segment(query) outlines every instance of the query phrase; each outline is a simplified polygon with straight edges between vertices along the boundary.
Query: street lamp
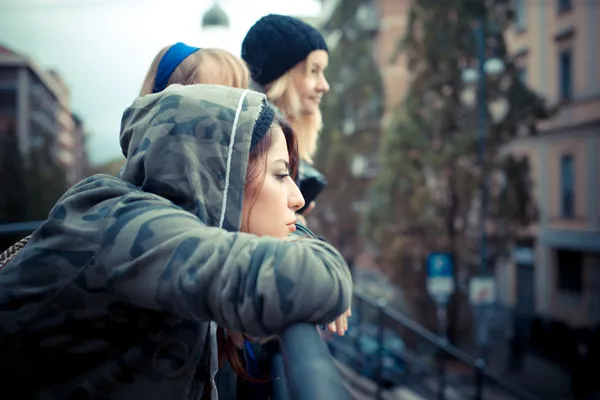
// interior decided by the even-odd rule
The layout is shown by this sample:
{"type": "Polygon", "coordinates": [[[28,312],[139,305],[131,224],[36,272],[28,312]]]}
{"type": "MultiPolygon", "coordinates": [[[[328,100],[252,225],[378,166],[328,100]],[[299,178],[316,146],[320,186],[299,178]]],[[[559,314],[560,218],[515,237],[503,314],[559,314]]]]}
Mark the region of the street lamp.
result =
{"type": "Polygon", "coordinates": [[[241,44],[238,38],[230,28],[230,20],[231,10],[228,14],[223,7],[224,2],[216,0],[203,15],[201,19],[201,41],[205,46],[216,47],[223,49],[233,54],[239,54],[241,49],[241,44]]]}
{"type": "Polygon", "coordinates": [[[479,277],[475,280],[471,280],[471,291],[472,302],[479,310],[479,318],[477,340],[481,349],[481,360],[485,364],[487,358],[489,305],[493,302],[494,287],[488,271],[488,258],[486,225],[489,191],[489,177],[485,169],[486,136],[488,128],[487,116],[489,112],[494,122],[501,121],[507,114],[509,107],[507,100],[502,97],[491,102],[487,101],[486,82],[488,77],[498,76],[504,72],[505,66],[502,60],[495,58],[486,59],[485,30],[486,20],[483,16],[479,21],[474,33],[476,38],[478,69],[466,69],[462,71],[462,80],[466,88],[461,94],[461,100],[466,107],[476,107],[477,121],[478,162],[482,172],[479,228],[480,232],[479,277]],[[479,295],[476,294],[479,290],[483,296],[478,300],[479,295]],[[482,294],[487,292],[487,297],[482,294]]]}
{"type": "Polygon", "coordinates": [[[226,13],[220,5],[220,2],[217,0],[209,10],[203,16],[201,25],[203,29],[214,28],[212,27],[223,28],[229,28],[229,19],[226,13]]]}

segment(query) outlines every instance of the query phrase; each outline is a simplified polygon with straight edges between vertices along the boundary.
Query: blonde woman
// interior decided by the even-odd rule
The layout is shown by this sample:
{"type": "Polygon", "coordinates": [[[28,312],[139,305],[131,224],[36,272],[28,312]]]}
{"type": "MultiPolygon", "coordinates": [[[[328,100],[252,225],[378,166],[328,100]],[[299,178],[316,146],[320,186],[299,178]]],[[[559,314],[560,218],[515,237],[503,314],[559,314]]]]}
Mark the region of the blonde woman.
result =
{"type": "Polygon", "coordinates": [[[179,42],[173,45],[163,48],[155,57],[144,80],[140,95],[145,95],[162,91],[171,84],[189,85],[194,84],[213,84],[238,88],[248,88],[250,80],[250,72],[242,60],[225,50],[216,48],[208,48],[202,49],[179,42]]]}
{"type": "Polygon", "coordinates": [[[307,203],[307,208],[299,211],[305,214],[314,207],[314,198],[324,186],[324,178],[321,177],[321,187],[308,186],[302,176],[308,174],[315,176],[321,175],[310,166],[317,147],[318,135],[323,123],[319,107],[322,96],[329,91],[330,87],[324,75],[329,59],[327,46],[323,37],[316,29],[300,20],[289,16],[270,14],[263,17],[250,28],[242,44],[242,58],[248,65],[252,79],[251,88],[266,93],[269,100],[277,106],[287,120],[291,123],[298,138],[299,153],[302,161],[300,175],[300,187],[307,203]]]}

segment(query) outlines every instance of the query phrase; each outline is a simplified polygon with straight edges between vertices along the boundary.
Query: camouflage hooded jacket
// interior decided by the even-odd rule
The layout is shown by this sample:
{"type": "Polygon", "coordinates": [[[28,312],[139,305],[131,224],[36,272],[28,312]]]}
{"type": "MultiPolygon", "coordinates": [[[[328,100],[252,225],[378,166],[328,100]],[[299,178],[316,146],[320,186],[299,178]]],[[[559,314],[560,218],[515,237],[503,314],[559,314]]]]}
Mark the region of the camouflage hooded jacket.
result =
{"type": "Polygon", "coordinates": [[[275,334],[288,324],[303,321],[319,324],[330,322],[348,308],[352,289],[351,277],[342,256],[328,244],[314,238],[290,241],[239,233],[244,186],[252,129],[261,108],[266,105],[265,95],[250,91],[209,85],[185,86],[175,85],[158,94],[138,98],[123,114],[120,143],[127,160],[118,178],[100,174],[84,180],[65,193],[22,251],[0,271],[0,385],[4,393],[15,391],[15,398],[58,399],[198,399],[208,378],[212,383],[212,399],[218,398],[213,380],[217,369],[216,325],[258,337],[275,334]]]}

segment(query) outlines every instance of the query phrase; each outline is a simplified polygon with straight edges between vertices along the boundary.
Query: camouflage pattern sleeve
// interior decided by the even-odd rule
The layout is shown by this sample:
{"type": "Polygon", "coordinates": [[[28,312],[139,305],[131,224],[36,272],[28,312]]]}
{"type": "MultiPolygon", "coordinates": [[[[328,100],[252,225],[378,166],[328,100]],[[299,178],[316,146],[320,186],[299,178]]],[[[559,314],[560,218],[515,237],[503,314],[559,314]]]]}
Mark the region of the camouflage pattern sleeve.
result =
{"type": "Polygon", "coordinates": [[[313,238],[304,238],[292,242],[225,230],[206,226],[193,215],[162,200],[144,195],[131,195],[123,198],[109,216],[101,247],[95,262],[96,266],[86,273],[86,284],[92,289],[112,292],[119,300],[144,308],[167,311],[192,320],[215,320],[218,325],[256,337],[261,337],[278,333],[284,327],[294,322],[329,323],[349,308],[352,290],[351,275],[341,255],[329,244],[313,238]]]}

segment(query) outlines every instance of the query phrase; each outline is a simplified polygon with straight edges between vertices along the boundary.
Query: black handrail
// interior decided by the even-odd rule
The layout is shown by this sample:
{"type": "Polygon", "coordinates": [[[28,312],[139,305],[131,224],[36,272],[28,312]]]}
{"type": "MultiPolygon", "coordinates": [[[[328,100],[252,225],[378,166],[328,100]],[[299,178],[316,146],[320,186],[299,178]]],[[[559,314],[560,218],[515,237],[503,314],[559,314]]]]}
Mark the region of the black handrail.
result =
{"type": "Polygon", "coordinates": [[[30,221],[26,222],[20,222],[16,223],[0,224],[0,236],[6,236],[19,234],[28,235],[40,226],[44,221],[30,221]]]}
{"type": "MultiPolygon", "coordinates": [[[[478,400],[482,399],[483,392],[484,380],[490,381],[502,389],[520,400],[538,400],[538,398],[524,389],[511,383],[490,371],[486,370],[486,364],[483,359],[473,357],[417,323],[405,315],[388,307],[384,301],[378,300],[365,294],[355,291],[354,296],[359,301],[372,307],[377,310],[377,316],[379,328],[379,348],[382,349],[384,325],[382,321],[386,318],[400,325],[435,347],[437,352],[443,354],[463,363],[474,371],[475,388],[474,399],[478,400]]],[[[439,382],[440,386],[438,393],[439,399],[444,399],[445,374],[443,360],[440,364],[439,382]]],[[[377,379],[381,382],[382,378],[381,363],[381,358],[378,362],[377,379]]],[[[354,308],[360,311],[360,305],[355,302],[354,308]]],[[[377,395],[379,399],[381,395],[381,386],[377,395]]]]}
{"type": "Polygon", "coordinates": [[[291,326],[284,330],[280,337],[280,344],[286,381],[290,398],[296,400],[333,399],[340,400],[350,399],[349,393],[337,367],[334,363],[327,346],[317,331],[314,325],[299,323],[291,326]]]}

